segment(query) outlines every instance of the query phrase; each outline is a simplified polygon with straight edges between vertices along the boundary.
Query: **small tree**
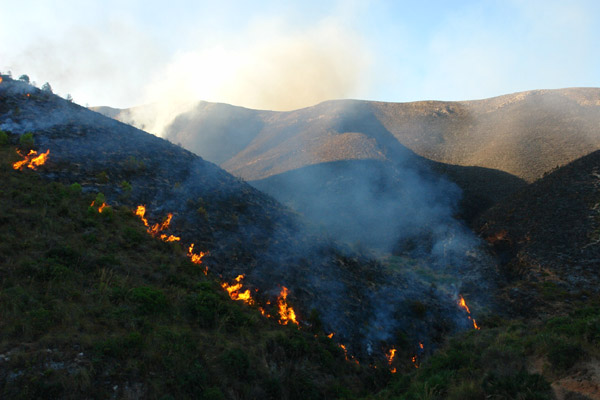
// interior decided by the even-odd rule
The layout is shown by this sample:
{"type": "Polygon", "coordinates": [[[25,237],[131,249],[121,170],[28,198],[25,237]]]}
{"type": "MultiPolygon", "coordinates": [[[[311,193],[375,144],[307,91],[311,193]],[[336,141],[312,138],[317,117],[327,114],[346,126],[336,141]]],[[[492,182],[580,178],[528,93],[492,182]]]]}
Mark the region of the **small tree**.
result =
{"type": "Polygon", "coordinates": [[[45,92],[52,93],[52,89],[49,83],[47,81],[41,88],[41,90],[45,92]]]}
{"type": "Polygon", "coordinates": [[[73,102],[73,96],[72,98],[71,94],[67,94],[66,96],[66,100],[70,102],[73,102]]]}
{"type": "Polygon", "coordinates": [[[24,74],[19,77],[19,80],[24,82],[26,83],[30,83],[30,79],[28,75],[24,74]]]}

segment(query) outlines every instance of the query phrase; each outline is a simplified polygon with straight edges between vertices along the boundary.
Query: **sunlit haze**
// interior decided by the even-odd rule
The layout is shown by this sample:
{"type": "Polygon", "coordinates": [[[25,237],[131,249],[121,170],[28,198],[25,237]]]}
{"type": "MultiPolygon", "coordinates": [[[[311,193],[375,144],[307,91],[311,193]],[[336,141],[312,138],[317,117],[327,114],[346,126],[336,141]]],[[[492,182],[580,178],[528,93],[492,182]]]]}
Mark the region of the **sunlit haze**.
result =
{"type": "Polygon", "coordinates": [[[157,103],[177,109],[197,100],[224,102],[252,108],[286,110],[309,106],[328,99],[353,98],[388,101],[439,100],[463,100],[489,97],[523,90],[580,86],[600,86],[600,3],[593,1],[426,1],[304,1],[300,2],[186,1],[60,1],[27,1],[4,3],[0,16],[0,72],[11,71],[14,77],[25,73],[40,86],[49,81],[55,92],[62,95],[71,94],[77,103],[121,107],[157,103]]]}

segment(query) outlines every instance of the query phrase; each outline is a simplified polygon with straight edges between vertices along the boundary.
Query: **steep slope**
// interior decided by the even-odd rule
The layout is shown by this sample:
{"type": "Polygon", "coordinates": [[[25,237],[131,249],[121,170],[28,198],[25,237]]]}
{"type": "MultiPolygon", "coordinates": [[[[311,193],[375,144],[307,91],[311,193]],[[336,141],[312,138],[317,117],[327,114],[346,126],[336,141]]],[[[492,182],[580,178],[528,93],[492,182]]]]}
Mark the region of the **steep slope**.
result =
{"type": "MultiPolygon", "coordinates": [[[[556,170],[488,210],[478,220],[476,224],[482,236],[490,242],[504,259],[504,269],[517,282],[521,281],[541,284],[548,294],[554,293],[557,297],[598,292],[600,259],[600,152],[597,151],[556,170]]],[[[536,304],[540,300],[535,293],[515,290],[508,293],[514,295],[517,302],[523,301],[522,295],[535,301],[526,301],[533,313],[537,306],[549,306],[545,304],[536,304]]]]}
{"type": "Polygon", "coordinates": [[[213,276],[205,276],[203,268],[191,262],[178,244],[163,242],[148,235],[144,226],[128,207],[90,207],[94,194],[82,194],[80,185],[67,186],[42,180],[37,171],[13,171],[12,163],[20,160],[12,147],[3,142],[0,147],[0,319],[0,397],[4,399],[161,398],[199,399],[301,399],[363,394],[381,387],[389,378],[382,363],[381,371],[347,362],[343,349],[317,329],[301,331],[265,318],[257,310],[232,301],[213,276]]]}
{"type": "MultiPolygon", "coordinates": [[[[467,240],[469,236],[457,226],[449,227],[454,236],[439,235],[431,247],[432,252],[419,260],[456,277],[456,283],[441,285],[432,290],[428,279],[415,279],[407,264],[391,270],[372,258],[338,244],[324,236],[312,233],[296,215],[269,197],[210,163],[181,148],[132,127],[107,118],[27,85],[5,78],[0,85],[0,129],[11,131],[11,141],[22,140],[30,130],[38,150],[50,149],[50,157],[39,172],[47,178],[68,184],[79,182],[85,192],[103,192],[108,204],[116,207],[124,205],[132,209],[141,204],[146,205],[149,224],[160,223],[170,213],[174,213],[164,234],[178,236],[185,249],[193,242],[196,250],[210,253],[202,260],[209,272],[230,285],[241,274],[245,275],[243,284],[257,303],[276,316],[273,309],[285,286],[289,291],[288,302],[292,304],[303,327],[319,326],[322,331],[336,333],[336,341],[345,344],[349,352],[369,361],[383,358],[389,347],[397,343],[399,334],[415,347],[420,339],[432,349],[440,343],[446,333],[469,328],[469,322],[463,310],[457,304],[458,293],[465,287],[464,295],[486,306],[490,289],[494,287],[495,265],[478,247],[477,240],[467,240]],[[410,310],[415,297],[427,306],[427,312],[418,314],[410,310]]],[[[413,352],[408,345],[403,351],[413,352]]]]}

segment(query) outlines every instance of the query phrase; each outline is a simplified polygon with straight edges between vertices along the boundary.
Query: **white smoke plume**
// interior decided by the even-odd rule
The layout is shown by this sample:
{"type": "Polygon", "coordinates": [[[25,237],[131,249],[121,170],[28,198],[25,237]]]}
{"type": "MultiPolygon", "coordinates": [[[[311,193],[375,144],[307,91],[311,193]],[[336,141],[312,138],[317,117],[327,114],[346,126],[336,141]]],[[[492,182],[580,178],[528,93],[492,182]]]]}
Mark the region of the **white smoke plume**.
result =
{"type": "Polygon", "coordinates": [[[200,100],[228,103],[256,109],[290,110],[309,106],[328,99],[352,97],[360,93],[360,89],[367,83],[363,75],[369,63],[368,53],[358,38],[333,22],[326,22],[306,32],[288,33],[276,25],[253,29],[247,38],[231,41],[228,46],[220,45],[210,46],[176,54],[168,64],[146,87],[146,101],[150,106],[133,110],[131,116],[138,126],[143,125],[146,130],[161,136],[166,126],[177,116],[200,100]]]}

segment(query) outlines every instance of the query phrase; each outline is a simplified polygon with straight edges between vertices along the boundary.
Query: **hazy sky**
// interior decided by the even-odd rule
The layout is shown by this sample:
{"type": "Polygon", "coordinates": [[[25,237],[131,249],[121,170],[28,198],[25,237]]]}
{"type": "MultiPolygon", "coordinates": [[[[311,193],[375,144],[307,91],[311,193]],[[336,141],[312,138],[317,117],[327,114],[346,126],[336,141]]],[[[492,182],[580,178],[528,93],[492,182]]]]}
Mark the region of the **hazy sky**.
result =
{"type": "Polygon", "coordinates": [[[123,107],[157,101],[175,104],[197,100],[220,101],[249,107],[280,110],[303,107],[334,98],[357,98],[388,101],[409,101],[426,99],[461,100],[481,98],[530,89],[582,86],[600,87],[600,2],[595,0],[413,1],[194,1],[72,1],[64,0],[44,1],[23,0],[4,3],[0,9],[0,72],[11,70],[14,76],[27,73],[39,86],[48,80],[58,94],[71,93],[77,103],[123,107]]]}

